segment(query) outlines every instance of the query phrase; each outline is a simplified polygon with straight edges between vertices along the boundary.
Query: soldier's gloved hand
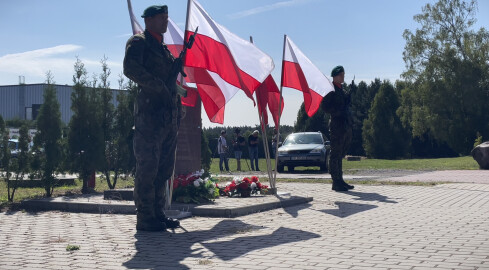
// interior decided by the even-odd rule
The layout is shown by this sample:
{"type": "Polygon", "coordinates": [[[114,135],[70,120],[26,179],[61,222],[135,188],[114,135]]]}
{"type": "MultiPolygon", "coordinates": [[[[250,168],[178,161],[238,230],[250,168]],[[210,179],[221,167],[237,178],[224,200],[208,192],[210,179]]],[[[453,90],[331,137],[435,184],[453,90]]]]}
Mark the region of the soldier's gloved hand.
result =
{"type": "Polygon", "coordinates": [[[183,60],[180,58],[176,58],[174,61],[172,68],[173,76],[176,72],[176,74],[180,73],[183,69],[183,60]]]}

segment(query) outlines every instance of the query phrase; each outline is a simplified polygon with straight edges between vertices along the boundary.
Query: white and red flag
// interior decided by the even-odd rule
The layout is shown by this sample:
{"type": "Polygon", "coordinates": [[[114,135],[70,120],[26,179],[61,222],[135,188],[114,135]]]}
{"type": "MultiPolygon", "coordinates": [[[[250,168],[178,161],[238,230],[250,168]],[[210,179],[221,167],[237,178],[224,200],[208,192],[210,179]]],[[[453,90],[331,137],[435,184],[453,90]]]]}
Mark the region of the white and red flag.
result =
{"type": "Polygon", "coordinates": [[[280,99],[280,91],[275,81],[270,74],[265,80],[256,90],[256,95],[258,102],[258,106],[259,114],[263,116],[264,126],[268,124],[268,115],[266,110],[267,106],[272,116],[276,128],[278,128],[280,115],[282,114],[284,106],[284,102],[282,98],[280,107],[279,105],[280,99]],[[279,106],[280,108],[280,114],[279,111],[279,106]]]}
{"type": "Polygon", "coordinates": [[[296,89],[303,92],[305,109],[308,116],[311,117],[316,113],[324,96],[331,91],[334,91],[334,87],[332,83],[299,49],[291,40],[288,36],[285,36],[284,45],[284,56],[282,70],[282,86],[296,89]]]}
{"type": "Polygon", "coordinates": [[[273,59],[250,42],[242,39],[214,21],[196,0],[189,0],[188,5],[187,27],[185,33],[186,40],[198,29],[193,47],[187,51],[184,66],[193,68],[193,73],[190,77],[198,86],[199,93],[209,118],[212,122],[223,123],[224,111],[224,105],[241,89],[250,99],[254,100],[252,94],[270,74],[274,67],[273,59]]]}
{"type": "MultiPolygon", "coordinates": [[[[178,57],[183,48],[183,33],[173,21],[169,17],[169,22],[167,32],[163,33],[164,38],[163,40],[174,57],[178,57]]],[[[194,107],[197,100],[197,95],[196,89],[187,86],[184,82],[183,86],[187,91],[187,97],[181,98],[182,105],[194,107]]],[[[133,34],[136,34],[144,32],[144,30],[139,23],[133,13],[131,1],[127,0],[128,7],[131,23],[133,34]]],[[[180,85],[180,74],[177,81],[180,85]]]]}
{"type": "Polygon", "coordinates": [[[140,33],[144,32],[144,30],[136,19],[136,17],[135,17],[132,9],[132,5],[130,0],[127,0],[129,14],[131,22],[132,30],[134,35],[140,33]]]}

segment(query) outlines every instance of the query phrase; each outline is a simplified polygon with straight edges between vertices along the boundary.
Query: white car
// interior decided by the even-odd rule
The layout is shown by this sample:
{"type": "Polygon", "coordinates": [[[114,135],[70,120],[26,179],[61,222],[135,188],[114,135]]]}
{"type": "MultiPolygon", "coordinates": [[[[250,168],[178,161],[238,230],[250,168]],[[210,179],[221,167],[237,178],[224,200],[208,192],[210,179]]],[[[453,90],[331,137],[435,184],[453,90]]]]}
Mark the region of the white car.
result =
{"type": "Polygon", "coordinates": [[[303,132],[299,133],[293,133],[287,136],[284,141],[278,149],[278,155],[277,172],[284,172],[284,166],[288,166],[288,171],[292,172],[296,166],[319,166],[321,171],[327,172],[330,154],[330,142],[325,140],[321,132],[303,132]]]}

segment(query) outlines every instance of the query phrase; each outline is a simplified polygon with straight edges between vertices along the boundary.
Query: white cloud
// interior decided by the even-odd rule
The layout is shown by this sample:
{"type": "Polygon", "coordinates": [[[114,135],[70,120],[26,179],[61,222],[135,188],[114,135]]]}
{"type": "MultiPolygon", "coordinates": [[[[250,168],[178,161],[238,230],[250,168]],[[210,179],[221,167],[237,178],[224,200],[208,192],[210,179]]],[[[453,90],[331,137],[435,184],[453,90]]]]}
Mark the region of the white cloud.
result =
{"type": "Polygon", "coordinates": [[[246,10],[228,15],[229,18],[236,19],[251,16],[260,13],[271,11],[277,9],[293,6],[303,4],[312,0],[288,0],[290,1],[285,1],[279,2],[269,5],[258,7],[252,9],[246,10]]]}
{"type": "MultiPolygon", "coordinates": [[[[72,76],[74,71],[73,67],[76,60],[75,53],[84,47],[72,44],[66,44],[53,47],[40,49],[19,53],[5,55],[0,57],[0,85],[17,84],[19,75],[25,76],[25,84],[45,82],[45,76],[47,71],[51,71],[54,77],[54,81],[59,84],[72,84],[72,76]]],[[[79,57],[89,72],[88,76],[91,78],[91,70],[101,71],[101,65],[100,60],[93,60],[79,57]]],[[[112,70],[112,74],[117,74],[113,71],[119,72],[122,63],[111,61],[106,62],[112,70]]]]}
{"type": "Polygon", "coordinates": [[[60,55],[67,54],[81,49],[82,47],[78,45],[67,44],[53,47],[40,49],[14,54],[8,54],[0,57],[0,74],[1,72],[0,82],[6,81],[8,84],[12,84],[12,78],[16,79],[18,75],[23,75],[28,79],[32,77],[36,78],[37,82],[43,82],[47,71],[51,70],[56,78],[56,71],[60,71],[73,70],[74,59],[72,55],[65,57],[60,57],[60,55]]]}

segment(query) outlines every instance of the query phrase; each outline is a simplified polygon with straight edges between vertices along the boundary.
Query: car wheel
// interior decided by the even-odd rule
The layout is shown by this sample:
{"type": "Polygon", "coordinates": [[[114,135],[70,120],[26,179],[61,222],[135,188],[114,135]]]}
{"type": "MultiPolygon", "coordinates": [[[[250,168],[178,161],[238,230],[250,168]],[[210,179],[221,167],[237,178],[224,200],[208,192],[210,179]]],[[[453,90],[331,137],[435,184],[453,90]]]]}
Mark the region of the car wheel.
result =
{"type": "Polygon", "coordinates": [[[288,172],[294,172],[295,167],[293,166],[288,166],[288,172]]]}
{"type": "Polygon", "coordinates": [[[277,166],[277,170],[279,173],[283,173],[284,171],[284,165],[279,165],[277,166]]]}

